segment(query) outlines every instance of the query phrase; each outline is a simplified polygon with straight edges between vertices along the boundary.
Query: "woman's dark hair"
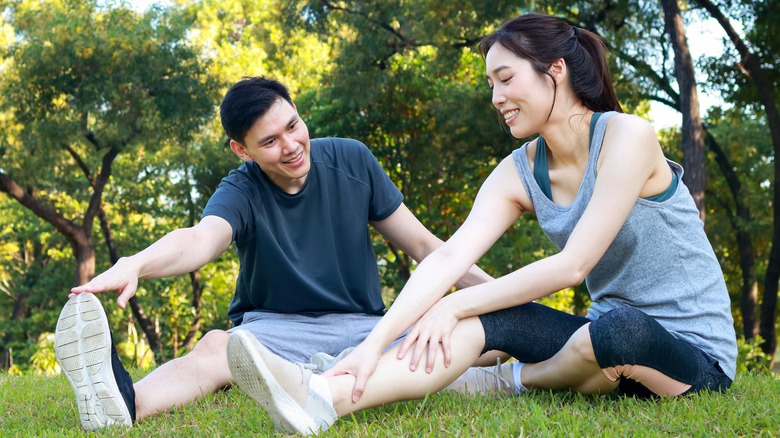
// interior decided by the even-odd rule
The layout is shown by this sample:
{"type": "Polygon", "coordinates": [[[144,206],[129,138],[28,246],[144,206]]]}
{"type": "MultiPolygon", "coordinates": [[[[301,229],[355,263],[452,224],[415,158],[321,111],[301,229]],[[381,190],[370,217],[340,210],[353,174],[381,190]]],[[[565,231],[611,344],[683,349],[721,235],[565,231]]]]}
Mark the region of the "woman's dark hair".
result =
{"type": "Polygon", "coordinates": [[[284,85],[277,81],[261,77],[244,77],[232,86],[225,95],[220,105],[220,117],[223,128],[229,138],[243,144],[247,133],[254,123],[268,111],[279,99],[283,99],[292,105],[293,103],[288,90],[284,85]]]}
{"type": "MultiPolygon", "coordinates": [[[[605,43],[595,34],[586,30],[571,26],[561,19],[545,15],[529,13],[521,15],[504,23],[500,28],[480,41],[479,49],[484,59],[492,45],[498,44],[522,58],[527,59],[538,73],[553,77],[548,68],[557,60],[563,58],[566,63],[570,82],[575,94],[587,108],[595,112],[615,111],[623,112],[615,94],[605,57],[605,43]]],[[[554,94],[557,94],[557,85],[553,79],[554,94]]]]}

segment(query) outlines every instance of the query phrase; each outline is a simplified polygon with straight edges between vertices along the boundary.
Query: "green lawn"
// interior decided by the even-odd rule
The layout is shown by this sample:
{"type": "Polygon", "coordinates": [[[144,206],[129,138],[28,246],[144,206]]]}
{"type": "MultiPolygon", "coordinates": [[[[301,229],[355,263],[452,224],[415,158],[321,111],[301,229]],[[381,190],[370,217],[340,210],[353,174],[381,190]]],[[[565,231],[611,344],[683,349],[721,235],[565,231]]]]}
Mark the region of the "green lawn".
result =
{"type": "MultiPolygon", "coordinates": [[[[455,394],[435,395],[423,400],[393,404],[368,410],[341,420],[325,436],[395,437],[562,436],[780,436],[780,377],[747,373],[739,376],[731,390],[725,394],[705,394],[684,398],[647,401],[607,396],[582,396],[569,393],[534,392],[517,397],[499,399],[490,396],[468,397],[455,394]]],[[[239,390],[229,390],[202,398],[194,404],[142,421],[130,429],[118,428],[99,435],[102,437],[261,436],[273,436],[274,429],[267,415],[239,390]]],[[[0,435],[4,437],[29,436],[85,436],[80,426],[72,392],[65,377],[15,376],[0,375],[0,435]]],[[[142,372],[132,372],[136,379],[142,372]]]]}

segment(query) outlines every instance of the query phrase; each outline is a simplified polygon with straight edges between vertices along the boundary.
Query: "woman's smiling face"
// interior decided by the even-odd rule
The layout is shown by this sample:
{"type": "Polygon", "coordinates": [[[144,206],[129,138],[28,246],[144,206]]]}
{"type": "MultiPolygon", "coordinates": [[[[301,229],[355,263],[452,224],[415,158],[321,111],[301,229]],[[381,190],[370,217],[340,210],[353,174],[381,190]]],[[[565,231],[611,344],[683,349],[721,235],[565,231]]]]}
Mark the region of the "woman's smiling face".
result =
{"type": "Polygon", "coordinates": [[[492,103],[499,111],[513,136],[517,138],[523,138],[539,132],[541,127],[546,123],[555,96],[552,79],[535,70],[530,61],[518,56],[500,44],[495,44],[490,48],[485,57],[487,79],[492,91],[492,103]]]}

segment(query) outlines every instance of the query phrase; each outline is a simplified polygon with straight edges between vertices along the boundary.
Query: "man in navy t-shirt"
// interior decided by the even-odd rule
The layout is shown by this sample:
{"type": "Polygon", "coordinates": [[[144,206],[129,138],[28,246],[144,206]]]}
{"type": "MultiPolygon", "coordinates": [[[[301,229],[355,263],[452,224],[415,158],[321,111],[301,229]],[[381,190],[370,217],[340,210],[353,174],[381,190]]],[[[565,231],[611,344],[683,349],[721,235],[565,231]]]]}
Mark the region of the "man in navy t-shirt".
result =
{"type": "MultiPolygon", "coordinates": [[[[182,405],[233,382],[227,362],[226,345],[230,332],[238,328],[251,332],[265,346],[289,361],[306,362],[316,353],[334,356],[362,341],[384,312],[376,263],[367,226],[372,225],[383,237],[419,262],[443,242],[425,228],[404,205],[402,195],[367,148],[359,141],[335,138],[310,140],[307,128],[283,84],[263,78],[244,78],[228,90],[220,107],[221,122],[230,140],[231,150],[245,163],[225,177],[205,208],[200,223],[190,228],[175,230],[134,256],[120,259],[116,265],[84,285],[75,288],[58,321],[55,346],[58,359],[77,396],[82,426],[90,430],[114,424],[132,425],[133,421],[182,405]],[[234,242],[241,265],[229,313],[233,329],[209,331],[186,356],[167,362],[134,384],[117,358],[103,308],[92,293],[119,290],[117,302],[122,309],[135,293],[139,279],[168,277],[192,272],[219,256],[234,242]]],[[[475,266],[459,283],[459,287],[480,283],[491,278],[475,266]]]]}

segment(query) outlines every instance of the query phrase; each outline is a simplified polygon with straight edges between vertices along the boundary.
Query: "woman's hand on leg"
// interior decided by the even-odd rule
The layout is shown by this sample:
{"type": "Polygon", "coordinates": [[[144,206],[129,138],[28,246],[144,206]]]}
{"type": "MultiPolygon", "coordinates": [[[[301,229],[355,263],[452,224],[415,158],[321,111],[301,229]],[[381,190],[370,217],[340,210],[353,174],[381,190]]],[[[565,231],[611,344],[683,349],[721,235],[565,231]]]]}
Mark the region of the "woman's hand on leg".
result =
{"type": "Polygon", "coordinates": [[[413,347],[413,352],[409,364],[410,371],[416,370],[426,349],[428,350],[426,365],[426,372],[431,373],[434,367],[436,357],[440,348],[444,357],[444,367],[449,367],[452,361],[451,344],[450,346],[452,332],[459,321],[452,308],[448,305],[448,301],[445,297],[432,306],[415,324],[405,338],[398,352],[397,358],[402,360],[413,347]]]}

